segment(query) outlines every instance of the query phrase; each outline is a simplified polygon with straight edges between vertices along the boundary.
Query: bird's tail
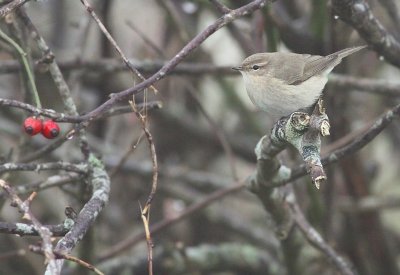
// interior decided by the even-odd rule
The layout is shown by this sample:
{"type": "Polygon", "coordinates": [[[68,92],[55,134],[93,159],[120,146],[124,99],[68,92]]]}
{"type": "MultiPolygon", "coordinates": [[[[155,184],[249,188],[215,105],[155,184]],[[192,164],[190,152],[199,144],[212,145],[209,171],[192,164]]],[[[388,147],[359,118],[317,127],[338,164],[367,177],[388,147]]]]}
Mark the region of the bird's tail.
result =
{"type": "Polygon", "coordinates": [[[349,48],[344,49],[339,51],[332,54],[330,55],[332,56],[336,56],[340,58],[338,59],[341,59],[358,51],[367,47],[369,47],[366,45],[362,45],[364,46],[360,46],[349,48]]]}

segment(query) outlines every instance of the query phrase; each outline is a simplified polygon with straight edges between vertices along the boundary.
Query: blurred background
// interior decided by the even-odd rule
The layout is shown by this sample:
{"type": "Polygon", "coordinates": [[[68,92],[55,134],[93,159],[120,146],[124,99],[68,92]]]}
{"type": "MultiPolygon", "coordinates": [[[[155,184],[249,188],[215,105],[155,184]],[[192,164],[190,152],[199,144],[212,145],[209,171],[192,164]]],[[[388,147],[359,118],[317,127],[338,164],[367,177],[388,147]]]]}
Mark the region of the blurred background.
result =
{"type": "MultiPolygon", "coordinates": [[[[247,96],[241,76],[229,68],[239,64],[246,56],[258,52],[286,51],[324,55],[348,47],[366,44],[354,29],[342,21],[333,11],[330,0],[279,0],[222,28],[210,37],[168,76],[155,84],[160,93],[155,94],[150,90],[135,97],[136,102],[159,101],[163,108],[149,109],[146,117],[155,143],[160,172],[159,187],[151,209],[150,225],[163,226],[153,235],[155,274],[339,274],[325,256],[315,249],[294,228],[285,240],[278,240],[274,230],[274,223],[257,198],[245,189],[230,193],[180,221],[165,225],[211,193],[241,182],[254,172],[256,162],[254,147],[262,136],[270,133],[274,121],[254,108],[247,96]]],[[[332,247],[353,264],[359,274],[399,274],[400,224],[399,152],[400,124],[396,121],[362,150],[327,168],[328,180],[318,191],[312,186],[309,175],[293,182],[299,202],[309,221],[332,247]]],[[[92,263],[106,274],[147,274],[147,251],[140,211],[151,189],[152,166],[149,149],[140,124],[134,114],[128,113],[96,120],[88,127],[88,140],[90,147],[104,162],[111,177],[111,191],[110,200],[86,236],[74,251],[75,255],[92,263]]],[[[87,113],[108,99],[111,94],[129,88],[138,82],[125,68],[118,55],[79,1],[50,0],[27,3],[24,8],[51,49],[69,85],[80,114],[87,113]]],[[[152,75],[194,37],[222,15],[211,1],[155,0],[97,0],[90,3],[125,54],[145,77],[152,75]]],[[[339,147],[343,137],[350,141],[381,114],[398,103],[397,95],[364,91],[340,85],[332,78],[325,89],[324,98],[331,125],[331,136],[324,139],[323,152],[339,147]]],[[[89,198],[85,194],[85,181],[75,177],[52,188],[41,190],[32,205],[32,211],[43,224],[61,224],[65,218],[64,209],[69,205],[78,212],[89,198]]],[[[0,111],[1,162],[18,162],[52,142],[40,136],[31,137],[23,133],[21,126],[28,113],[22,110],[1,106],[0,111]]],[[[39,238],[0,233],[0,274],[40,274],[44,272],[43,257],[29,252],[28,245],[37,243],[39,238]]],[[[380,80],[400,86],[398,69],[389,64],[372,50],[364,50],[345,59],[333,73],[380,80]]],[[[2,42],[0,46],[0,97],[33,104],[22,82],[23,75],[13,64],[19,63],[14,50],[2,42]]],[[[399,38],[400,3],[395,0],[367,0],[372,12],[395,38],[399,38]]],[[[43,108],[64,112],[62,101],[48,72],[39,69],[34,72],[43,108]]],[[[1,29],[20,43],[34,61],[42,58],[36,45],[15,17],[0,23],[1,29]]],[[[49,154],[30,161],[37,163],[55,161],[81,162],[83,158],[77,141],[74,137],[49,154]]],[[[13,186],[34,186],[50,180],[55,176],[69,176],[67,172],[19,172],[10,172],[7,181],[13,186]]],[[[21,216],[4,193],[0,193],[0,217],[3,222],[21,222],[21,216]]],[[[295,167],[302,163],[295,151],[287,150],[278,156],[286,166],[295,167]]],[[[68,262],[62,274],[89,274],[86,270],[68,262]]],[[[233,10],[251,1],[220,1],[233,10]]],[[[62,134],[72,128],[71,124],[61,123],[62,134]]]]}

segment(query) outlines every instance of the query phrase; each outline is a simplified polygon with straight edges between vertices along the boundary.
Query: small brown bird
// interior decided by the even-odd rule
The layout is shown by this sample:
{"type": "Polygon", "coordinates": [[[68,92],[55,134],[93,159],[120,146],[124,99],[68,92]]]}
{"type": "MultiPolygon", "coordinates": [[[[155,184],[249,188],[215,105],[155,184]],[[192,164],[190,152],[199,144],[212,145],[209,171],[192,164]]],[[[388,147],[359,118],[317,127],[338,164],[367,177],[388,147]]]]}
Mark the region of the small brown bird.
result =
{"type": "Polygon", "coordinates": [[[246,58],[239,67],[231,68],[241,72],[247,92],[253,104],[273,117],[284,116],[288,115],[297,110],[309,107],[314,104],[321,94],[324,87],[328,80],[328,74],[341,62],[343,58],[360,50],[368,46],[358,46],[360,47],[347,48],[326,56],[311,55],[307,54],[283,53],[278,52],[270,53],[257,53],[246,58]]]}

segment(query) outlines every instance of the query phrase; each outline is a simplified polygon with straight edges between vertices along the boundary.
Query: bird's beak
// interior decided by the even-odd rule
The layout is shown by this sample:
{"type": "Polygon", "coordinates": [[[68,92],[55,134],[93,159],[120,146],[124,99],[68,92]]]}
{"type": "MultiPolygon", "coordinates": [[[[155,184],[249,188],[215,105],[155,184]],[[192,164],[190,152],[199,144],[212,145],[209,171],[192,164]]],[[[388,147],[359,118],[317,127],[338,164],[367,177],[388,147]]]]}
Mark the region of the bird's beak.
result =
{"type": "Polygon", "coordinates": [[[233,70],[240,71],[243,69],[242,66],[237,66],[239,67],[232,67],[233,70]]]}

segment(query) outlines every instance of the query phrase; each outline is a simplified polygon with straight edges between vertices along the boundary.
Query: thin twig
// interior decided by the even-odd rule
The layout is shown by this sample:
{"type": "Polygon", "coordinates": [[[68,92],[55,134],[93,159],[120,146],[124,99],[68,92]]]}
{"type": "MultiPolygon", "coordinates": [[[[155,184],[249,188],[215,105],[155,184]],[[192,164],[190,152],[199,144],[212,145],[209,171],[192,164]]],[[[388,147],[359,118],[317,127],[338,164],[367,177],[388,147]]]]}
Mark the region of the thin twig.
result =
{"type": "MultiPolygon", "coordinates": [[[[120,59],[114,58],[108,58],[100,58],[93,60],[69,59],[58,61],[60,68],[65,71],[78,70],[96,72],[100,74],[107,73],[114,73],[130,69],[126,67],[126,65],[120,62],[120,59]]],[[[232,66],[217,66],[214,64],[203,62],[190,63],[188,62],[182,62],[168,74],[187,75],[211,74],[232,75],[238,75],[237,71],[231,69],[232,66]]],[[[140,60],[133,58],[129,58],[129,62],[136,68],[146,74],[154,74],[164,66],[168,62],[164,59],[140,60]]],[[[21,69],[19,62],[15,60],[0,60],[0,74],[7,74],[19,72],[21,69]]],[[[38,71],[45,69],[44,66],[40,60],[35,60],[33,68],[38,71]]]]}
{"type": "Polygon", "coordinates": [[[23,201],[21,200],[12,187],[8,185],[5,181],[0,179],[0,187],[4,189],[12,200],[13,203],[17,205],[20,211],[24,213],[23,218],[24,218],[32,222],[32,223],[42,239],[42,243],[41,248],[43,251],[49,269],[52,273],[50,274],[57,274],[56,271],[55,254],[54,256],[53,250],[52,239],[51,241],[52,233],[48,228],[43,226],[35,216],[31,213],[30,205],[37,193],[33,192],[27,200],[23,201]]]}
{"type": "Polygon", "coordinates": [[[27,59],[27,55],[24,51],[13,39],[8,36],[0,29],[0,38],[1,38],[13,47],[14,47],[17,52],[20,56],[23,66],[27,76],[30,89],[30,91],[34,99],[35,105],[39,108],[41,108],[41,103],[34,79],[34,74],[31,70],[29,63],[27,59]]]}
{"type": "MultiPolygon", "coordinates": [[[[84,261],[83,260],[68,254],[64,254],[59,252],[54,252],[54,256],[55,255],[57,259],[64,259],[69,261],[74,262],[88,269],[99,275],[103,275],[105,274],[91,264],[88,263],[84,261]]],[[[43,254],[43,252],[40,247],[39,247],[32,245],[29,247],[32,252],[39,254],[43,254]]]]}
{"type": "MultiPolygon", "coordinates": [[[[122,51],[121,49],[116,42],[107,29],[101,21],[97,15],[94,10],[86,0],[81,0],[81,2],[85,7],[87,11],[93,18],[103,33],[118,53],[121,57],[126,65],[137,77],[143,81],[145,79],[143,76],[132,64],[122,51]]],[[[156,88],[152,85],[148,87],[152,89],[154,93],[158,92],[156,88]]]]}
{"type": "Polygon", "coordinates": [[[134,152],[139,144],[142,140],[142,137],[143,133],[138,137],[140,138],[134,137],[134,138],[131,143],[128,150],[125,153],[120,159],[118,163],[113,168],[109,173],[111,179],[112,178],[118,173],[118,172],[122,167],[128,159],[130,155],[134,152]]]}
{"type": "MultiPolygon", "coordinates": [[[[55,121],[59,122],[78,123],[82,122],[79,116],[69,116],[63,113],[60,113],[53,110],[49,109],[38,108],[34,106],[17,100],[7,99],[0,98],[0,106],[5,106],[12,107],[28,111],[29,112],[46,117],[51,118],[55,121]]],[[[96,117],[95,120],[117,115],[125,113],[132,113],[132,108],[128,105],[124,106],[120,106],[111,108],[100,116],[96,117]]],[[[137,104],[138,109],[146,108],[149,110],[158,109],[162,108],[162,103],[159,101],[152,101],[150,102],[137,104]]]]}
{"type": "Polygon", "coordinates": [[[145,229],[147,246],[148,248],[148,266],[149,274],[152,275],[153,273],[153,261],[152,263],[153,255],[153,244],[151,236],[149,229],[149,221],[151,205],[153,199],[155,195],[157,190],[158,178],[158,169],[157,156],[154,143],[153,138],[146,124],[146,118],[141,114],[137,108],[133,97],[133,100],[129,102],[133,110],[139,121],[141,121],[142,128],[147,140],[150,150],[153,169],[152,185],[150,193],[143,209],[141,206],[141,215],[145,229]]]}
{"type": "Polygon", "coordinates": [[[147,210],[142,209],[141,205],[140,207],[141,213],[141,217],[144,225],[147,248],[148,254],[147,253],[148,267],[148,273],[149,275],[153,275],[153,244],[149,227],[150,211],[150,205],[149,205],[147,210]]]}
{"type": "Polygon", "coordinates": [[[146,126],[145,118],[138,110],[134,101],[129,101],[130,105],[131,103],[132,108],[138,119],[142,121],[142,128],[146,136],[150,150],[153,168],[152,188],[145,205],[143,211],[147,212],[146,208],[150,206],[155,194],[157,189],[158,171],[158,167],[156,151],[155,146],[152,135],[146,126]]]}
{"type": "Polygon", "coordinates": [[[210,0],[210,2],[214,4],[218,11],[224,14],[231,12],[232,10],[227,7],[217,0],[210,0]]]}
{"type": "Polygon", "coordinates": [[[145,42],[146,46],[150,46],[153,50],[155,52],[162,58],[165,58],[165,56],[164,52],[147,37],[141,30],[134,25],[132,21],[128,20],[127,19],[126,23],[141,39],[145,42]]]}
{"type": "MultiPolygon", "coordinates": [[[[327,256],[330,261],[334,264],[341,274],[346,275],[354,275],[356,274],[352,266],[333,249],[322,237],[317,231],[316,229],[312,227],[305,217],[294,197],[294,193],[290,194],[292,195],[287,196],[286,202],[289,206],[291,213],[294,218],[295,222],[305,237],[306,237],[310,244],[327,256]]],[[[291,189],[292,193],[293,191],[292,187],[291,189]]]]}
{"type": "MultiPolygon", "coordinates": [[[[30,193],[34,191],[38,192],[39,191],[54,187],[57,187],[72,183],[72,182],[76,182],[82,179],[82,175],[70,173],[66,175],[55,175],[48,178],[46,180],[29,183],[21,185],[15,186],[15,191],[18,195],[30,193]]],[[[0,193],[0,198],[3,198],[4,194],[5,193],[0,193]]]]}
{"type": "MultiPolygon", "coordinates": [[[[151,235],[153,236],[161,232],[165,229],[173,225],[195,213],[201,210],[224,197],[235,192],[237,192],[245,188],[245,185],[243,181],[237,182],[229,187],[218,190],[210,194],[203,199],[199,201],[192,204],[179,214],[173,217],[168,218],[161,221],[151,226],[150,231],[151,235]]],[[[99,260],[103,261],[112,257],[135,245],[140,241],[146,238],[145,232],[140,234],[136,234],[129,236],[122,241],[116,244],[109,249],[104,253],[100,255],[99,260]]]]}

